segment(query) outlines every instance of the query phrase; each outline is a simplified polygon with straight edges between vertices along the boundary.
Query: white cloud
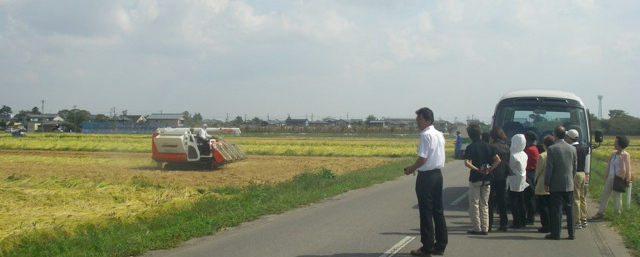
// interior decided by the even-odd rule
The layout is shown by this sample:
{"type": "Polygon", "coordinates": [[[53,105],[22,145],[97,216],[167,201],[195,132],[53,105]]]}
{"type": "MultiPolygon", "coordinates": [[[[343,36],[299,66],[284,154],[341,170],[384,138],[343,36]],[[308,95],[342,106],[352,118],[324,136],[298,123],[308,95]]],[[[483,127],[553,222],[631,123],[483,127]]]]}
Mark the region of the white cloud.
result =
{"type": "MultiPolygon", "coordinates": [[[[532,1],[378,1],[311,1],[302,3],[265,0],[203,0],[181,1],[176,0],[92,1],[77,0],[47,1],[0,1],[0,85],[3,90],[0,102],[8,101],[5,95],[21,95],[20,106],[11,106],[14,110],[31,109],[34,101],[72,102],[95,113],[116,106],[134,113],[146,113],[159,110],[200,112],[208,118],[210,95],[224,95],[216,105],[233,115],[258,116],[268,112],[274,117],[291,110],[337,115],[348,112],[355,117],[368,115],[391,116],[411,115],[416,106],[424,105],[421,93],[437,89],[443,96],[430,102],[443,118],[491,115],[492,104],[450,107],[456,93],[470,91],[468,85],[489,86],[473,97],[493,102],[502,93],[520,86],[576,88],[589,99],[595,98],[608,78],[617,78],[610,88],[635,88],[640,81],[637,69],[640,65],[640,18],[634,11],[640,4],[633,1],[604,3],[588,0],[532,1]],[[201,92],[169,103],[158,103],[158,99],[174,94],[182,96],[186,92],[201,92]],[[370,99],[384,98],[397,104],[381,106],[370,99]],[[101,99],[91,98],[97,92],[101,94],[101,99]]],[[[606,94],[605,99],[626,105],[617,107],[640,117],[640,110],[629,101],[606,94]]]]}
{"type": "Polygon", "coordinates": [[[282,27],[285,31],[298,33],[317,40],[340,40],[341,38],[348,37],[352,34],[357,33],[357,28],[348,18],[340,16],[335,10],[320,9],[311,11],[314,15],[310,15],[305,12],[298,12],[298,10],[291,11],[285,14],[282,21],[282,27]]]}
{"type": "Polygon", "coordinates": [[[568,45],[567,54],[576,60],[580,62],[598,62],[602,60],[603,56],[603,52],[602,47],[594,43],[587,42],[582,40],[583,41],[576,41],[568,45]]]}
{"type": "Polygon", "coordinates": [[[438,2],[438,11],[443,15],[446,20],[452,23],[457,23],[461,22],[464,18],[465,5],[461,1],[455,0],[447,1],[438,2]]]}
{"type": "Polygon", "coordinates": [[[619,36],[615,41],[615,48],[619,51],[621,55],[625,56],[635,62],[640,61],[640,32],[625,32],[624,34],[619,36]]]}
{"type": "Polygon", "coordinates": [[[269,20],[268,16],[255,15],[252,7],[244,3],[240,2],[234,2],[232,5],[235,15],[245,29],[250,30],[254,30],[258,28],[269,20]]]}
{"type": "Polygon", "coordinates": [[[435,60],[441,53],[434,47],[428,39],[428,37],[424,36],[412,29],[405,29],[400,31],[393,31],[389,33],[389,46],[391,51],[398,60],[401,61],[421,59],[428,60],[435,60]]]}

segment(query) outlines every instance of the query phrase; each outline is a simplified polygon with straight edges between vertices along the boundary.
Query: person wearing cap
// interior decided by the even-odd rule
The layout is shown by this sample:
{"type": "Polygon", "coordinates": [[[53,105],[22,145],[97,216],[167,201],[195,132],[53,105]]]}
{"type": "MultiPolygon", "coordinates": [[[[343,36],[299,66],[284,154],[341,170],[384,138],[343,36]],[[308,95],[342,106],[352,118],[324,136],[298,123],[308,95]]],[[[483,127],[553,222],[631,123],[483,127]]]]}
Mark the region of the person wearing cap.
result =
{"type": "Polygon", "coordinates": [[[208,127],[206,123],[204,123],[201,128],[198,132],[198,137],[199,137],[205,141],[210,140],[208,139],[212,138],[207,132],[207,127],[208,127]]]}
{"type": "Polygon", "coordinates": [[[587,226],[586,184],[589,175],[585,172],[586,148],[579,143],[579,132],[575,129],[570,129],[567,133],[565,140],[567,143],[575,147],[577,156],[577,171],[574,178],[573,205],[573,218],[575,222],[575,229],[580,229],[587,226]]]}
{"type": "Polygon", "coordinates": [[[213,137],[207,133],[207,125],[205,122],[200,129],[198,131],[197,135],[199,139],[198,140],[198,147],[200,151],[201,154],[206,156],[211,154],[210,142],[208,141],[213,137]]]}

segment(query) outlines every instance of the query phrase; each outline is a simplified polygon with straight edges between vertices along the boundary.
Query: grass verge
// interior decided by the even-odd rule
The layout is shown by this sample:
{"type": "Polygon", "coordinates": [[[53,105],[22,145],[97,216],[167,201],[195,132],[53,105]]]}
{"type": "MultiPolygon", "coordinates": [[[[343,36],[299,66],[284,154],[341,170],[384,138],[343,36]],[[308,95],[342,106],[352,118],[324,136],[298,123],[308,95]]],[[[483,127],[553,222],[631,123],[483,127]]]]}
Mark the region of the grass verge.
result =
{"type": "MultiPolygon", "coordinates": [[[[640,180],[636,177],[634,180],[631,195],[632,193],[632,199],[630,209],[626,209],[626,192],[623,196],[623,212],[619,215],[614,215],[612,209],[612,203],[610,202],[607,208],[604,220],[611,223],[611,224],[622,236],[624,240],[625,246],[633,252],[634,256],[640,256],[640,184],[640,180]]],[[[592,198],[599,202],[601,197],[604,184],[604,173],[606,170],[606,163],[609,157],[601,154],[594,154],[592,162],[592,170],[590,178],[589,192],[591,197],[592,198]]],[[[608,201],[612,201],[611,197],[608,201]]]]}
{"type": "Polygon", "coordinates": [[[244,187],[223,187],[215,189],[217,197],[205,197],[190,205],[164,210],[151,217],[139,217],[131,222],[113,222],[102,225],[87,225],[78,227],[72,231],[57,229],[33,232],[18,239],[13,248],[0,252],[1,256],[127,256],[138,255],[154,249],[161,249],[173,247],[191,238],[212,234],[224,228],[236,226],[243,222],[256,219],[264,215],[279,213],[316,202],[355,189],[367,187],[375,184],[394,179],[402,175],[402,168],[413,160],[410,158],[402,158],[397,161],[370,169],[352,172],[337,176],[331,170],[325,169],[315,172],[302,173],[290,181],[276,184],[256,184],[244,187]]]}

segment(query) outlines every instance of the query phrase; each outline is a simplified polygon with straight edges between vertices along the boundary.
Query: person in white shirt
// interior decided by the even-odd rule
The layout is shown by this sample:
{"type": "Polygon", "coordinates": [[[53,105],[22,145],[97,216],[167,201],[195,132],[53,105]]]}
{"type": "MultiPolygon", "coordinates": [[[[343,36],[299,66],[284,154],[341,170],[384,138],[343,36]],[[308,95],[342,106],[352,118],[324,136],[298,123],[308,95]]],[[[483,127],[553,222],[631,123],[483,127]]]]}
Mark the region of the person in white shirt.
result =
{"type": "Polygon", "coordinates": [[[445,160],[445,140],[443,134],[439,131],[435,129],[433,125],[434,117],[432,110],[425,107],[416,111],[416,120],[418,127],[421,131],[418,148],[418,157],[414,164],[404,168],[404,173],[407,175],[418,172],[415,189],[418,200],[419,211],[420,215],[420,230],[422,247],[415,250],[411,250],[411,255],[420,256],[443,255],[448,242],[448,237],[442,197],[443,185],[443,178],[441,170],[444,166],[445,160]]]}
{"type": "Polygon", "coordinates": [[[203,124],[201,128],[198,132],[198,137],[206,141],[213,137],[207,133],[207,127],[208,127],[206,123],[204,124],[203,124]]]}

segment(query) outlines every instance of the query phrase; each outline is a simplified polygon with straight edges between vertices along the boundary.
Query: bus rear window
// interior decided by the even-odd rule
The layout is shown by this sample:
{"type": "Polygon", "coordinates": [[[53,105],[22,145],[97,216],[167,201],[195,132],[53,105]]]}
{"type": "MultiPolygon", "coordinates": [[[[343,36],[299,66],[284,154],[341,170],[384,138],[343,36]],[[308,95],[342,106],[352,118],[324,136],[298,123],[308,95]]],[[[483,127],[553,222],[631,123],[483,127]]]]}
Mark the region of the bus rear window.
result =
{"type": "Polygon", "coordinates": [[[525,106],[521,105],[519,106],[498,106],[494,118],[494,126],[502,126],[509,139],[514,135],[523,133],[527,131],[534,131],[537,135],[540,143],[545,135],[551,134],[556,126],[560,125],[564,126],[567,130],[572,129],[577,129],[580,135],[580,141],[586,144],[589,136],[582,136],[584,132],[588,131],[586,127],[587,122],[585,119],[586,115],[584,109],[580,108],[564,106],[525,106]]]}

